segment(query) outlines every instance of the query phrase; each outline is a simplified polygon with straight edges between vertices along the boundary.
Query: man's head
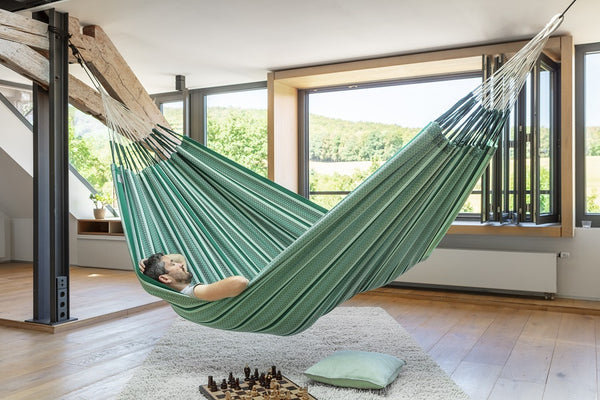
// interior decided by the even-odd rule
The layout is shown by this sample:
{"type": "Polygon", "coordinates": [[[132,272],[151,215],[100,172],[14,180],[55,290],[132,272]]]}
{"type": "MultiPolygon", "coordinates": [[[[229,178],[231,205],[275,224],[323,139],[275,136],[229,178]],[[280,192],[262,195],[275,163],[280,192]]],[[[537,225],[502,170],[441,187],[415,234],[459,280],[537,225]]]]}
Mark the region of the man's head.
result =
{"type": "Polygon", "coordinates": [[[192,282],[192,274],[187,269],[184,263],[177,262],[162,253],[156,253],[147,258],[144,262],[144,274],[175,289],[180,290],[192,282]]]}

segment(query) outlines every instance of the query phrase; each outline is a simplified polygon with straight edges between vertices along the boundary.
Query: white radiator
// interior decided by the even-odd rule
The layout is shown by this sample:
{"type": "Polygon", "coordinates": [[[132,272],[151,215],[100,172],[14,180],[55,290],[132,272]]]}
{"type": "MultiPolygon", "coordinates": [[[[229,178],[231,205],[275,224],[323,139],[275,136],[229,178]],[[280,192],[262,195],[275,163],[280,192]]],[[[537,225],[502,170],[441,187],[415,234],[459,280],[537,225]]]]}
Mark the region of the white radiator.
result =
{"type": "Polygon", "coordinates": [[[557,255],[553,253],[539,253],[475,250],[449,249],[437,248],[428,259],[418,264],[394,281],[396,282],[447,287],[454,287],[484,289],[515,292],[531,292],[542,293],[551,298],[557,291],[557,255]]]}

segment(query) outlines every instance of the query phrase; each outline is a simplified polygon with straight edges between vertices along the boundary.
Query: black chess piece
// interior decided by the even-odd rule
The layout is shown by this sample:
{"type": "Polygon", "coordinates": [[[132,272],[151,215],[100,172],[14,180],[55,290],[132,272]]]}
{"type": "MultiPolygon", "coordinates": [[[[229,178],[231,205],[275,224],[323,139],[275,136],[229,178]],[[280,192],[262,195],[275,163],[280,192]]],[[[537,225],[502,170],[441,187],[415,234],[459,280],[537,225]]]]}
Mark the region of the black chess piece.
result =
{"type": "Polygon", "coordinates": [[[283,379],[282,374],[280,370],[278,370],[276,374],[276,378],[277,380],[281,380],[283,379]]]}
{"type": "Polygon", "coordinates": [[[259,376],[258,368],[255,368],[254,373],[254,379],[257,380],[258,380],[260,375],[259,376]]]}
{"type": "Polygon", "coordinates": [[[259,383],[260,381],[261,386],[266,387],[265,384],[266,378],[264,373],[262,373],[259,378],[259,383]]]}
{"type": "Polygon", "coordinates": [[[224,390],[225,388],[226,390],[228,386],[227,383],[226,379],[223,379],[221,384],[220,387],[220,388],[224,390]]]}
{"type": "Polygon", "coordinates": [[[276,366],[272,365],[274,366],[271,366],[271,374],[274,378],[276,375],[276,366]]]}
{"type": "Polygon", "coordinates": [[[218,389],[217,385],[215,381],[213,381],[211,387],[210,385],[209,389],[211,392],[216,392],[218,389]]]}
{"type": "Polygon", "coordinates": [[[232,372],[230,372],[228,377],[228,381],[227,381],[230,385],[234,383],[235,381],[235,379],[232,372]]]}
{"type": "Polygon", "coordinates": [[[208,376],[208,382],[207,386],[209,387],[212,386],[212,385],[214,381],[213,380],[213,376],[208,376]]]}
{"type": "Polygon", "coordinates": [[[239,378],[236,378],[234,385],[234,389],[237,390],[241,390],[239,378]]]}
{"type": "Polygon", "coordinates": [[[247,363],[244,369],[244,373],[245,379],[243,380],[248,381],[250,376],[251,370],[248,365],[247,363]]]}

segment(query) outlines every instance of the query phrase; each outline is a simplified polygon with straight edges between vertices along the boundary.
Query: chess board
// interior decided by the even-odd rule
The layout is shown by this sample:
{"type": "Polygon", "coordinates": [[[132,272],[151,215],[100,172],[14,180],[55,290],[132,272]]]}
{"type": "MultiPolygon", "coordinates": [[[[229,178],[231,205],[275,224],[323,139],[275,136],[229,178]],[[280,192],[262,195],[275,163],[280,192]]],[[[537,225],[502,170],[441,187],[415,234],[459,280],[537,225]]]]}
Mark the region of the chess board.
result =
{"type": "MultiPolygon", "coordinates": [[[[228,392],[229,392],[232,400],[269,400],[273,398],[268,396],[271,394],[271,389],[260,386],[256,387],[257,396],[252,396],[251,391],[247,382],[240,379],[239,390],[229,387],[226,389],[220,389],[220,380],[217,380],[217,391],[211,391],[208,384],[202,385],[199,388],[200,392],[208,399],[213,400],[225,400],[228,392]]],[[[284,376],[282,374],[281,379],[272,379],[280,385],[280,392],[288,391],[290,394],[289,400],[303,400],[302,393],[302,389],[296,384],[284,376]]],[[[308,392],[307,400],[318,400],[308,392]]],[[[285,394],[279,400],[286,400],[285,394]]]]}

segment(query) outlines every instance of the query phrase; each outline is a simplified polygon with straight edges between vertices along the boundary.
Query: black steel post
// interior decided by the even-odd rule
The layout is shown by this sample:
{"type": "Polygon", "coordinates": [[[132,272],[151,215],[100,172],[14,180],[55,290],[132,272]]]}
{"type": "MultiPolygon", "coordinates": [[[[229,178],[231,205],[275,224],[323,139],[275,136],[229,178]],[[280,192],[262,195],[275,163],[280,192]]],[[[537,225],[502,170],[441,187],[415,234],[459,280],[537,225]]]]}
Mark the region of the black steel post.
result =
{"type": "Polygon", "coordinates": [[[69,231],[68,152],[68,14],[51,11],[34,13],[34,18],[49,23],[49,85],[48,90],[34,83],[34,311],[32,322],[52,325],[73,320],[70,315],[69,292],[69,231]]]}

